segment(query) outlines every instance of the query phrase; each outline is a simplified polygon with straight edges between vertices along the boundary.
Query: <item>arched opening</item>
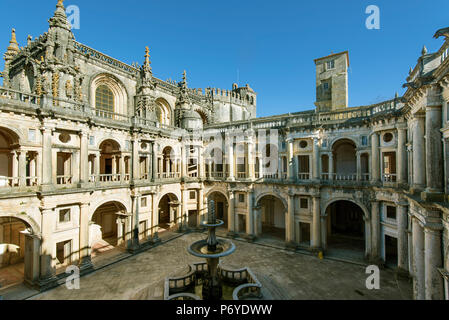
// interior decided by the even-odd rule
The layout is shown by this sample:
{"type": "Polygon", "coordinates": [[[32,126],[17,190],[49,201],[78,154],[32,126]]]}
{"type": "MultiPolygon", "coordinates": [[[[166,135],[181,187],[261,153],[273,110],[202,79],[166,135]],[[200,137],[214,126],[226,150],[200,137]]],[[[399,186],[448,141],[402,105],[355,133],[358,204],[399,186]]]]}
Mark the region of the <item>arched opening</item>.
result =
{"type": "MultiPolygon", "coordinates": [[[[5,128],[0,128],[0,188],[7,187],[15,187],[19,185],[19,157],[17,153],[19,146],[19,139],[17,135],[11,131],[5,128]]],[[[22,174],[25,176],[25,173],[22,174]]]]}
{"type": "Polygon", "coordinates": [[[121,154],[120,145],[115,141],[110,139],[103,141],[100,145],[100,172],[99,181],[104,182],[119,181],[121,176],[120,173],[120,168],[121,154]]]}
{"type": "Polygon", "coordinates": [[[259,213],[260,216],[258,220],[258,233],[263,237],[274,238],[278,240],[286,240],[286,209],[283,203],[279,198],[272,195],[265,195],[258,201],[259,213]]]}
{"type": "Polygon", "coordinates": [[[168,147],[165,147],[162,153],[162,158],[163,159],[159,158],[160,163],[159,164],[160,171],[162,171],[162,178],[175,178],[180,169],[180,161],[177,160],[176,157],[175,153],[172,147],[166,146],[168,147]]]}
{"type": "Polygon", "coordinates": [[[30,245],[26,238],[27,234],[33,234],[31,226],[23,220],[12,217],[0,217],[0,289],[4,289],[23,282],[25,278],[25,270],[33,267],[30,265],[25,266],[30,260],[25,257],[33,249],[27,247],[30,245]]]}
{"type": "Polygon", "coordinates": [[[163,196],[159,202],[158,211],[159,224],[160,232],[163,232],[172,229],[176,225],[182,222],[182,218],[179,213],[179,208],[180,204],[178,199],[175,194],[170,193],[163,196]]]}
{"type": "Polygon", "coordinates": [[[215,148],[211,151],[210,156],[210,160],[209,164],[206,168],[207,173],[211,172],[210,173],[211,178],[223,178],[225,174],[224,169],[225,171],[224,164],[224,154],[221,148],[215,148]]]}
{"type": "MultiPolygon", "coordinates": [[[[228,203],[227,199],[224,194],[220,193],[222,192],[215,191],[209,194],[207,198],[207,203],[209,206],[209,200],[214,200],[215,204],[215,214],[217,219],[221,220],[225,223],[222,227],[227,229],[228,225],[228,203]]],[[[206,221],[207,217],[207,212],[205,212],[204,220],[205,219],[206,221]]]]}
{"type": "Polygon", "coordinates": [[[341,200],[330,204],[326,210],[327,220],[327,241],[328,249],[345,256],[349,256],[350,258],[363,259],[365,252],[365,231],[364,212],[358,205],[350,201],[341,200]]]}
{"type": "Polygon", "coordinates": [[[127,106],[127,93],[124,87],[114,76],[106,74],[101,74],[94,79],[91,86],[91,90],[90,94],[91,98],[91,107],[96,110],[96,116],[117,120],[121,120],[124,118],[119,115],[127,115],[128,111],[127,106]]]}
{"type": "Polygon", "coordinates": [[[206,114],[201,110],[195,110],[200,116],[202,120],[203,125],[209,124],[208,123],[208,119],[206,114]]]}
{"type": "Polygon", "coordinates": [[[114,112],[114,95],[107,85],[101,85],[96,89],[95,96],[95,107],[97,111],[97,115],[103,117],[112,118],[112,116],[114,112]]]}
{"type": "Polygon", "coordinates": [[[101,206],[96,209],[92,217],[90,227],[90,236],[92,252],[91,255],[94,258],[107,251],[109,251],[117,247],[119,252],[125,249],[125,240],[127,236],[126,226],[127,222],[126,220],[128,216],[125,206],[119,202],[112,201],[101,205],[101,206]]]}
{"type": "Polygon", "coordinates": [[[278,178],[278,172],[280,172],[278,167],[279,163],[279,158],[278,147],[274,144],[271,143],[264,146],[263,145],[261,157],[262,165],[262,170],[264,178],[278,178]]]}
{"type": "Polygon", "coordinates": [[[173,119],[172,114],[172,110],[169,104],[166,100],[162,98],[158,98],[156,101],[156,118],[158,122],[162,125],[164,125],[171,126],[172,124],[173,119]]]}
{"type": "Polygon", "coordinates": [[[355,143],[349,139],[341,139],[334,143],[332,148],[334,164],[335,172],[335,180],[357,180],[357,168],[356,147],[355,143]]]}

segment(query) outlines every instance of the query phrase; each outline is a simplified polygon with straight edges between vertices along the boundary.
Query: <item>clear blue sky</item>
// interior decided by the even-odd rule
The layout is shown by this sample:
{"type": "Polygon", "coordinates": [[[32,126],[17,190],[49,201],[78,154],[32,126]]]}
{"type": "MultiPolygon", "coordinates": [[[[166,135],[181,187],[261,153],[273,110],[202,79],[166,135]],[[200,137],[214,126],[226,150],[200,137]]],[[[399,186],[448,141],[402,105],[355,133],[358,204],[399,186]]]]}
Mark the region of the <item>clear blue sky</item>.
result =
{"type": "MultiPolygon", "coordinates": [[[[396,91],[403,95],[402,87],[410,67],[415,65],[424,43],[432,53],[441,46],[443,39],[436,40],[431,37],[437,29],[449,26],[449,1],[445,0],[381,0],[302,1],[298,0],[258,1],[230,0],[224,1],[202,0],[181,1],[143,0],[65,0],[65,6],[73,4],[79,6],[81,13],[81,29],[74,31],[76,40],[127,63],[138,62],[142,64],[145,46],[150,46],[153,71],[158,78],[180,80],[183,70],[187,69],[189,86],[197,88],[213,87],[230,89],[239,72],[240,86],[248,83],[258,94],[258,117],[313,109],[315,98],[315,81],[314,58],[349,49],[350,59],[349,84],[349,106],[356,106],[374,103],[393,97],[396,91]],[[380,30],[369,30],[365,28],[366,7],[372,4],[380,7],[380,30]]],[[[11,1],[1,0],[0,45],[2,53],[7,48],[12,27],[16,28],[19,44],[24,47],[28,33],[35,37],[48,30],[48,20],[53,14],[57,0],[24,1],[11,1]]]]}

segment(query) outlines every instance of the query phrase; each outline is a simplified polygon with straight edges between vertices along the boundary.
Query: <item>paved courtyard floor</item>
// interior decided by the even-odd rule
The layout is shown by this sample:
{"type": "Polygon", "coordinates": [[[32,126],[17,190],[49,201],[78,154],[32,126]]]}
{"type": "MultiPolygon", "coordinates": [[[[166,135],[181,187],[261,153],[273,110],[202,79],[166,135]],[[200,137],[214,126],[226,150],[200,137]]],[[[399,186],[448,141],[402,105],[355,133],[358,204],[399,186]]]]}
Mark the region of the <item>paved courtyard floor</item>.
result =
{"type": "MultiPolygon", "coordinates": [[[[393,270],[381,270],[380,285],[380,290],[368,290],[365,286],[367,275],[364,266],[327,259],[320,260],[316,257],[261,245],[235,240],[236,248],[235,253],[223,259],[222,264],[227,267],[232,268],[250,267],[262,284],[264,299],[274,299],[293,300],[310,299],[314,300],[327,299],[412,299],[412,286],[407,280],[397,279],[393,270]]],[[[31,298],[38,300],[101,300],[105,299],[120,300],[124,299],[141,300],[159,300],[163,298],[164,277],[181,275],[188,270],[187,264],[202,261],[188,254],[186,247],[196,240],[206,239],[206,233],[192,233],[180,237],[80,278],[80,290],[68,290],[64,285],[38,295],[31,298]]]]}

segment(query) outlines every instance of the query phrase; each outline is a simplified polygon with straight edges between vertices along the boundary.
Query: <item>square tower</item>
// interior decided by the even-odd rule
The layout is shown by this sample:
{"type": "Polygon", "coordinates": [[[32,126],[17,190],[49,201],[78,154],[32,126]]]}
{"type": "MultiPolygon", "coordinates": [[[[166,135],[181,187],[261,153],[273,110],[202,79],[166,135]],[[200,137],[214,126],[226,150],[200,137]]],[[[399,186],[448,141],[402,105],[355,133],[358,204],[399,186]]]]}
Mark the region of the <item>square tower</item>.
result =
{"type": "Polygon", "coordinates": [[[316,100],[315,104],[318,112],[340,109],[348,107],[348,75],[347,71],[349,66],[349,58],[348,51],[344,51],[314,60],[316,67],[316,100]]]}

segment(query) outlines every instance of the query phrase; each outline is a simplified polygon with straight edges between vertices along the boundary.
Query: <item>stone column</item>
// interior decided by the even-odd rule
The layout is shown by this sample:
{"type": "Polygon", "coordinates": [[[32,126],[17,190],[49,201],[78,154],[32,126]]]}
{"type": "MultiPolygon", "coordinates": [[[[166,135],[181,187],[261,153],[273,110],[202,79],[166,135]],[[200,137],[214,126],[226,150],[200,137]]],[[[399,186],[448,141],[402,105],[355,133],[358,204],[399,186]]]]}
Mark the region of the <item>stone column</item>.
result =
{"type": "Polygon", "coordinates": [[[204,214],[203,209],[204,193],[204,189],[201,187],[198,191],[197,210],[198,216],[197,227],[201,227],[200,226],[201,221],[206,220],[202,218],[204,214]]]}
{"type": "Polygon", "coordinates": [[[86,268],[92,268],[91,257],[90,247],[89,240],[89,204],[84,203],[80,205],[80,216],[79,239],[79,255],[80,267],[85,269],[86,268]]]}
{"type": "Polygon", "coordinates": [[[140,166],[139,168],[140,162],[138,148],[138,140],[137,138],[133,138],[132,141],[132,181],[135,182],[139,180],[140,180],[140,166]]]}
{"type": "Polygon", "coordinates": [[[203,149],[200,145],[200,147],[198,147],[198,155],[199,153],[198,159],[199,171],[198,176],[202,179],[206,178],[205,177],[205,159],[203,155],[203,149]]]}
{"type": "Polygon", "coordinates": [[[95,181],[98,182],[99,182],[100,168],[100,161],[101,155],[100,153],[96,153],[95,155],[94,164],[94,169],[95,181]]]}
{"type": "Polygon", "coordinates": [[[28,233],[24,233],[25,237],[25,248],[27,248],[25,252],[24,261],[24,278],[25,282],[32,286],[36,284],[39,279],[40,250],[41,239],[36,235],[28,233]]]}
{"type": "Polygon", "coordinates": [[[377,133],[373,133],[371,137],[371,146],[372,150],[371,155],[372,178],[372,182],[375,183],[380,181],[380,165],[379,144],[379,136],[377,133]]]}
{"type": "Polygon", "coordinates": [[[426,170],[427,186],[426,191],[432,193],[438,193],[442,191],[443,187],[443,161],[442,144],[441,123],[442,121],[441,106],[426,106],[426,122],[425,126],[426,136],[425,144],[426,154],[426,170]]]}
{"type": "Polygon", "coordinates": [[[247,205],[248,205],[247,214],[246,233],[250,236],[254,236],[254,218],[253,199],[253,192],[251,191],[247,193],[248,198],[247,205]]]}
{"type": "Polygon", "coordinates": [[[356,177],[357,181],[361,181],[362,180],[361,167],[361,155],[360,151],[357,151],[356,154],[356,177]]]}
{"type": "Polygon", "coordinates": [[[320,175],[319,164],[320,160],[319,151],[318,138],[314,138],[313,141],[313,154],[312,158],[313,162],[312,167],[312,179],[314,180],[318,180],[320,179],[320,175]]]}
{"type": "Polygon", "coordinates": [[[397,207],[397,212],[398,222],[397,227],[398,237],[397,241],[398,247],[398,267],[399,271],[408,272],[408,236],[407,231],[408,221],[407,223],[408,216],[407,203],[399,203],[397,207]]]}
{"type": "Polygon", "coordinates": [[[425,127],[424,118],[422,115],[415,115],[415,119],[413,129],[413,187],[416,189],[424,189],[426,182],[426,171],[423,169],[426,168],[425,148],[424,131],[424,125],[425,127]]]}
{"type": "Polygon", "coordinates": [[[372,235],[371,228],[371,220],[368,216],[367,218],[364,214],[363,220],[365,225],[365,259],[367,259],[367,260],[371,258],[372,250],[372,238],[371,233],[372,235]]]}
{"type": "Polygon", "coordinates": [[[157,145],[155,141],[152,144],[152,179],[154,182],[157,178],[157,169],[158,165],[157,156],[157,145]]]}
{"type": "Polygon", "coordinates": [[[407,137],[406,134],[406,128],[398,128],[398,137],[397,168],[398,180],[397,180],[399,184],[402,184],[407,182],[407,162],[406,145],[405,147],[407,137]]]}
{"type": "Polygon", "coordinates": [[[295,237],[294,228],[294,194],[289,193],[288,196],[287,220],[286,223],[286,240],[287,244],[294,242],[295,237]]]}
{"type": "Polygon", "coordinates": [[[228,143],[227,148],[227,161],[229,165],[229,169],[228,178],[229,180],[234,181],[235,179],[235,170],[234,165],[235,161],[234,160],[234,150],[233,137],[229,137],[230,140],[226,142],[228,143]]]}
{"type": "Polygon", "coordinates": [[[371,256],[374,262],[380,259],[380,221],[379,202],[377,201],[372,201],[371,204],[372,208],[371,209],[371,225],[372,223],[371,232],[372,230],[371,237],[371,244],[372,252],[371,256]]]}
{"type": "Polygon", "coordinates": [[[327,250],[327,216],[323,215],[325,216],[321,216],[321,225],[320,223],[321,229],[321,246],[323,250],[327,250]]]}
{"type": "Polygon", "coordinates": [[[334,178],[334,163],[333,154],[332,151],[329,155],[329,180],[333,180],[334,178]]]}
{"type": "Polygon", "coordinates": [[[132,251],[137,250],[139,247],[139,220],[140,198],[140,194],[136,194],[131,196],[132,202],[132,225],[132,233],[131,244],[129,248],[132,251]]]}
{"type": "Polygon", "coordinates": [[[442,268],[441,237],[441,230],[425,227],[424,231],[425,243],[425,248],[424,252],[425,258],[424,265],[425,263],[425,300],[444,300],[444,287],[443,278],[437,268],[442,268]]]}
{"type": "Polygon", "coordinates": [[[288,167],[288,179],[290,180],[294,180],[295,178],[295,164],[294,157],[293,140],[289,140],[288,143],[287,157],[288,167]]]}
{"type": "Polygon", "coordinates": [[[235,207],[234,209],[235,203],[235,195],[234,191],[229,191],[229,197],[228,216],[228,232],[232,234],[235,233],[235,207]]]}
{"type": "Polygon", "coordinates": [[[19,172],[19,186],[24,187],[26,186],[26,180],[27,176],[26,167],[26,152],[25,150],[21,150],[19,154],[18,160],[19,172]]]}
{"type": "Polygon", "coordinates": [[[159,238],[158,237],[159,213],[158,208],[157,197],[157,193],[152,193],[152,215],[153,219],[152,220],[153,224],[151,228],[151,233],[153,240],[153,241],[157,242],[159,238]]]}
{"type": "Polygon", "coordinates": [[[88,133],[84,131],[81,131],[79,135],[80,137],[80,184],[84,184],[89,182],[89,162],[88,157],[89,159],[88,146],[88,133]]]}
{"type": "Polygon", "coordinates": [[[48,186],[52,185],[53,182],[52,171],[52,129],[45,127],[42,128],[43,140],[42,164],[42,184],[48,186]]]}
{"type": "Polygon", "coordinates": [[[181,192],[181,211],[179,219],[180,227],[181,230],[187,227],[188,226],[184,225],[185,217],[188,217],[187,202],[189,197],[188,196],[188,190],[186,189],[182,189],[181,192]]]}
{"type": "Polygon", "coordinates": [[[413,217],[413,221],[412,228],[413,228],[412,235],[413,246],[414,272],[414,295],[415,299],[420,300],[424,300],[426,295],[425,294],[425,274],[424,267],[425,269],[424,260],[424,233],[419,221],[416,217],[413,217]]]}
{"type": "Polygon", "coordinates": [[[312,248],[317,249],[321,248],[321,227],[320,223],[321,223],[320,201],[320,196],[314,196],[312,202],[313,200],[313,222],[312,243],[312,248]]]}
{"type": "Polygon", "coordinates": [[[248,144],[248,175],[249,179],[254,180],[255,178],[255,161],[254,145],[252,141],[249,141],[248,144]]]}
{"type": "Polygon", "coordinates": [[[119,156],[119,165],[120,181],[125,182],[125,156],[122,154],[123,155],[119,156]]]}

